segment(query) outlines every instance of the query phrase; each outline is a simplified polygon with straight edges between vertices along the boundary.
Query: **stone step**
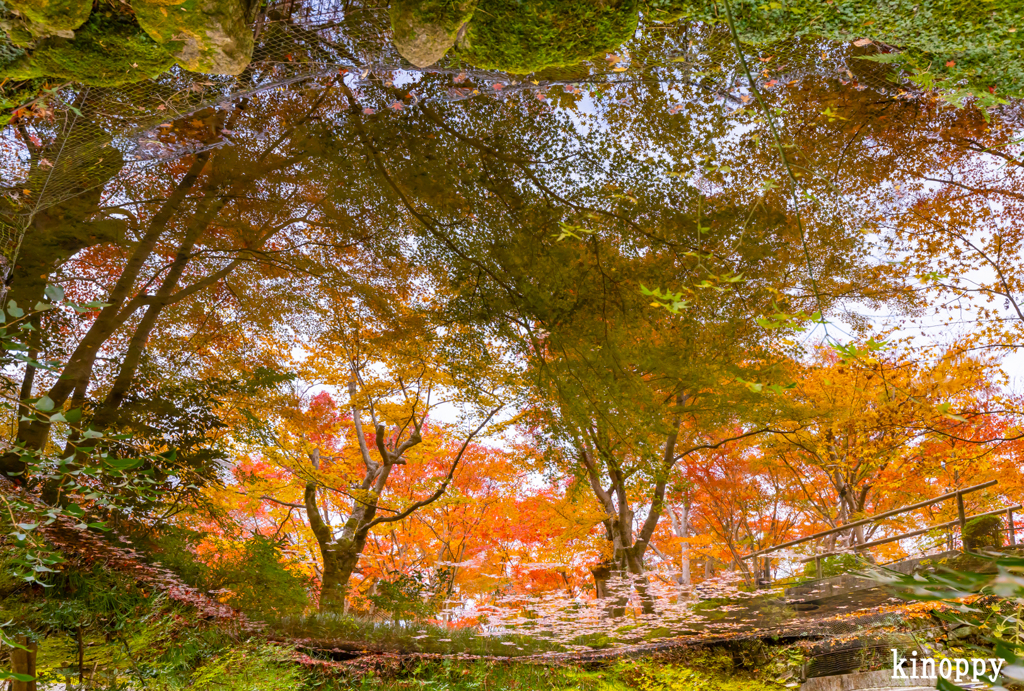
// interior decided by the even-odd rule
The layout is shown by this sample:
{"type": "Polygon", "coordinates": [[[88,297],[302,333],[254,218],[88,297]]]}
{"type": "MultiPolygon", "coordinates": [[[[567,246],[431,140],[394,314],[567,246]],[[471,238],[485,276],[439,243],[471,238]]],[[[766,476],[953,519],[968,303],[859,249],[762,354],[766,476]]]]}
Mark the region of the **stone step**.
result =
{"type": "Polygon", "coordinates": [[[936,682],[932,680],[916,679],[893,679],[891,670],[880,670],[874,671],[824,677],[810,678],[801,685],[800,691],[929,691],[936,688],[936,682]]]}

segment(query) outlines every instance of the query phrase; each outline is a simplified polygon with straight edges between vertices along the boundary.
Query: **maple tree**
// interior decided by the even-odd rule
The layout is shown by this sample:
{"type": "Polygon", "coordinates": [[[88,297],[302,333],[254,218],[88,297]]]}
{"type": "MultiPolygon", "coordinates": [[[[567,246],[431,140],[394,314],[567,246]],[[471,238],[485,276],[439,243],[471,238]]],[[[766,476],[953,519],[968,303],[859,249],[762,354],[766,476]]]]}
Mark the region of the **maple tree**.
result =
{"type": "MultiPolygon", "coordinates": [[[[808,413],[792,431],[781,431],[761,452],[786,468],[800,489],[795,505],[825,528],[832,528],[997,476],[1006,478],[1002,468],[1016,459],[1012,448],[1017,438],[1014,401],[1005,399],[998,386],[998,371],[991,359],[966,356],[955,347],[929,358],[926,353],[887,352],[869,360],[847,360],[828,350],[820,350],[789,395],[808,413]]],[[[848,548],[868,541],[884,525],[872,524],[828,537],[826,551],[835,549],[838,541],[848,548]]],[[[999,492],[1015,493],[1012,484],[999,492]]]]}

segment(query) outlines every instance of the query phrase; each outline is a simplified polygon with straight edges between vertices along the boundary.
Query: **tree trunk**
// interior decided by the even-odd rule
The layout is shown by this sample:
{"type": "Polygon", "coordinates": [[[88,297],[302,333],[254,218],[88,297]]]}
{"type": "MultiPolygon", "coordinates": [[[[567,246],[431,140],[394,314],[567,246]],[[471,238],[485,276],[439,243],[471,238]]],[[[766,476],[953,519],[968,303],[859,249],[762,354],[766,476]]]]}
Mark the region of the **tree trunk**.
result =
{"type": "Polygon", "coordinates": [[[360,555],[354,543],[322,546],[321,550],[324,564],[319,605],[319,611],[324,612],[343,613],[346,609],[346,602],[350,579],[358,563],[360,555]]]}

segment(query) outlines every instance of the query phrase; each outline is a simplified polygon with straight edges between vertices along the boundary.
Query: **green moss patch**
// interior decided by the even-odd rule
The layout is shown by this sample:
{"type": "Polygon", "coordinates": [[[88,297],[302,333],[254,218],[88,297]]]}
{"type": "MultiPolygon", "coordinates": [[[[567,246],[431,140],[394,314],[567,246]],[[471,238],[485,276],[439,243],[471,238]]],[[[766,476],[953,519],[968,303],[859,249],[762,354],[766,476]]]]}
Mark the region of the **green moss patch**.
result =
{"type": "Polygon", "coordinates": [[[638,19],[636,0],[481,0],[459,48],[459,56],[479,68],[500,70],[520,74],[531,73],[548,67],[573,65],[615,48],[630,38],[636,30],[638,19]]]}
{"type": "Polygon", "coordinates": [[[5,0],[5,6],[15,10],[38,26],[38,33],[52,33],[77,29],[84,24],[89,17],[92,10],[92,0],[5,0]]]}
{"type": "Polygon", "coordinates": [[[158,45],[133,23],[124,18],[110,18],[97,14],[77,31],[74,39],[53,37],[42,40],[35,49],[15,60],[0,67],[0,78],[21,79],[47,78],[73,81],[92,86],[112,86],[141,81],[158,76],[170,68],[174,61],[167,47],[158,45]]]}

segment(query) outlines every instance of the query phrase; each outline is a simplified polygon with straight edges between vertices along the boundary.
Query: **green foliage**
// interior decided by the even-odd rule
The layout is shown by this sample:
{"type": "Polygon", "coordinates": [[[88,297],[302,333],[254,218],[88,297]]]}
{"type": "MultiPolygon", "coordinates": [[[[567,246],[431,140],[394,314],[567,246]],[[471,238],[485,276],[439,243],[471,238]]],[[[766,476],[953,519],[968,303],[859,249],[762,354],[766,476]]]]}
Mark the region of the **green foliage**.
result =
{"type": "Polygon", "coordinates": [[[91,86],[113,86],[136,82],[155,77],[169,69],[175,61],[171,54],[178,44],[159,45],[143,32],[129,16],[96,13],[76,31],[74,38],[51,37],[42,40],[23,56],[0,67],[0,77],[18,80],[45,78],[68,80],[91,86]]]}
{"type": "MultiPolygon", "coordinates": [[[[1024,96],[1024,30],[1018,30],[1019,6],[1014,0],[992,0],[984,3],[974,0],[898,0],[882,2],[878,0],[837,0],[831,3],[822,3],[815,0],[730,0],[737,31],[743,41],[762,46],[794,36],[814,36],[845,42],[866,38],[902,49],[901,64],[915,75],[927,75],[925,87],[952,89],[958,85],[969,85],[973,94],[985,99],[991,86],[997,94],[1024,96]]],[[[725,23],[723,4],[714,0],[645,0],[646,11],[657,21],[684,19],[716,24],[725,23]]]]}
{"type": "Polygon", "coordinates": [[[965,550],[970,551],[998,548],[1003,546],[1003,522],[1001,516],[981,516],[967,521],[964,527],[962,537],[965,550]]]}
{"type": "Polygon", "coordinates": [[[260,614],[270,611],[284,614],[302,612],[308,605],[308,582],[283,565],[283,559],[279,545],[268,537],[257,536],[247,541],[239,561],[223,563],[214,573],[214,583],[233,592],[229,603],[239,610],[260,614]]]}
{"type": "Polygon", "coordinates": [[[478,68],[501,70],[515,74],[525,74],[549,67],[573,65],[615,48],[632,36],[638,24],[636,0],[539,0],[528,2],[521,0],[482,0],[473,16],[457,55],[478,68]]]}
{"type": "Polygon", "coordinates": [[[196,558],[195,548],[204,537],[202,533],[168,526],[154,536],[138,540],[150,554],[192,586],[202,591],[228,591],[223,599],[233,608],[261,617],[266,615],[277,616],[300,615],[309,605],[308,593],[310,585],[307,580],[287,567],[279,545],[269,537],[256,536],[246,541],[238,555],[230,555],[208,564],[196,558]]]}
{"type": "Polygon", "coordinates": [[[163,691],[176,691],[180,689],[248,691],[275,691],[279,689],[298,689],[304,686],[306,672],[299,666],[291,662],[287,649],[273,645],[252,643],[245,645],[225,648],[215,656],[202,662],[187,678],[175,677],[156,678],[147,688],[163,691]]]}
{"type": "MultiPolygon", "coordinates": [[[[432,586],[424,572],[416,570],[410,574],[394,571],[389,574],[389,578],[379,580],[373,585],[376,592],[367,598],[374,607],[389,614],[393,620],[397,621],[424,617],[439,610],[448,588],[443,587],[439,588],[432,586]]],[[[443,584],[449,583],[454,573],[452,567],[443,567],[437,580],[443,584]]]]}
{"type": "MultiPolygon", "coordinates": [[[[7,533],[12,555],[6,563],[15,577],[29,583],[47,584],[48,576],[57,572],[65,558],[41,535],[39,528],[62,520],[69,521],[77,529],[108,530],[98,514],[107,514],[117,506],[117,497],[132,496],[143,502],[153,502],[160,491],[155,469],[174,460],[173,452],[150,455],[144,458],[127,458],[110,453],[107,445],[113,440],[100,432],[81,424],[82,409],[55,410],[53,400],[45,396],[19,401],[11,397],[0,400],[0,406],[11,409],[25,421],[47,421],[51,424],[66,426],[71,454],[66,457],[54,457],[44,451],[15,447],[22,469],[17,472],[16,479],[28,476],[43,488],[42,496],[51,500],[43,504],[17,494],[3,499],[6,511],[0,513],[0,528],[7,533]]],[[[96,308],[96,303],[77,304],[65,301],[63,290],[58,286],[46,286],[46,300],[36,304],[33,311],[27,312],[11,299],[0,313],[0,341],[4,354],[0,364],[23,363],[42,371],[59,371],[59,362],[40,360],[33,356],[26,340],[33,331],[32,318],[43,312],[65,306],[78,312],[96,308]]]]}

